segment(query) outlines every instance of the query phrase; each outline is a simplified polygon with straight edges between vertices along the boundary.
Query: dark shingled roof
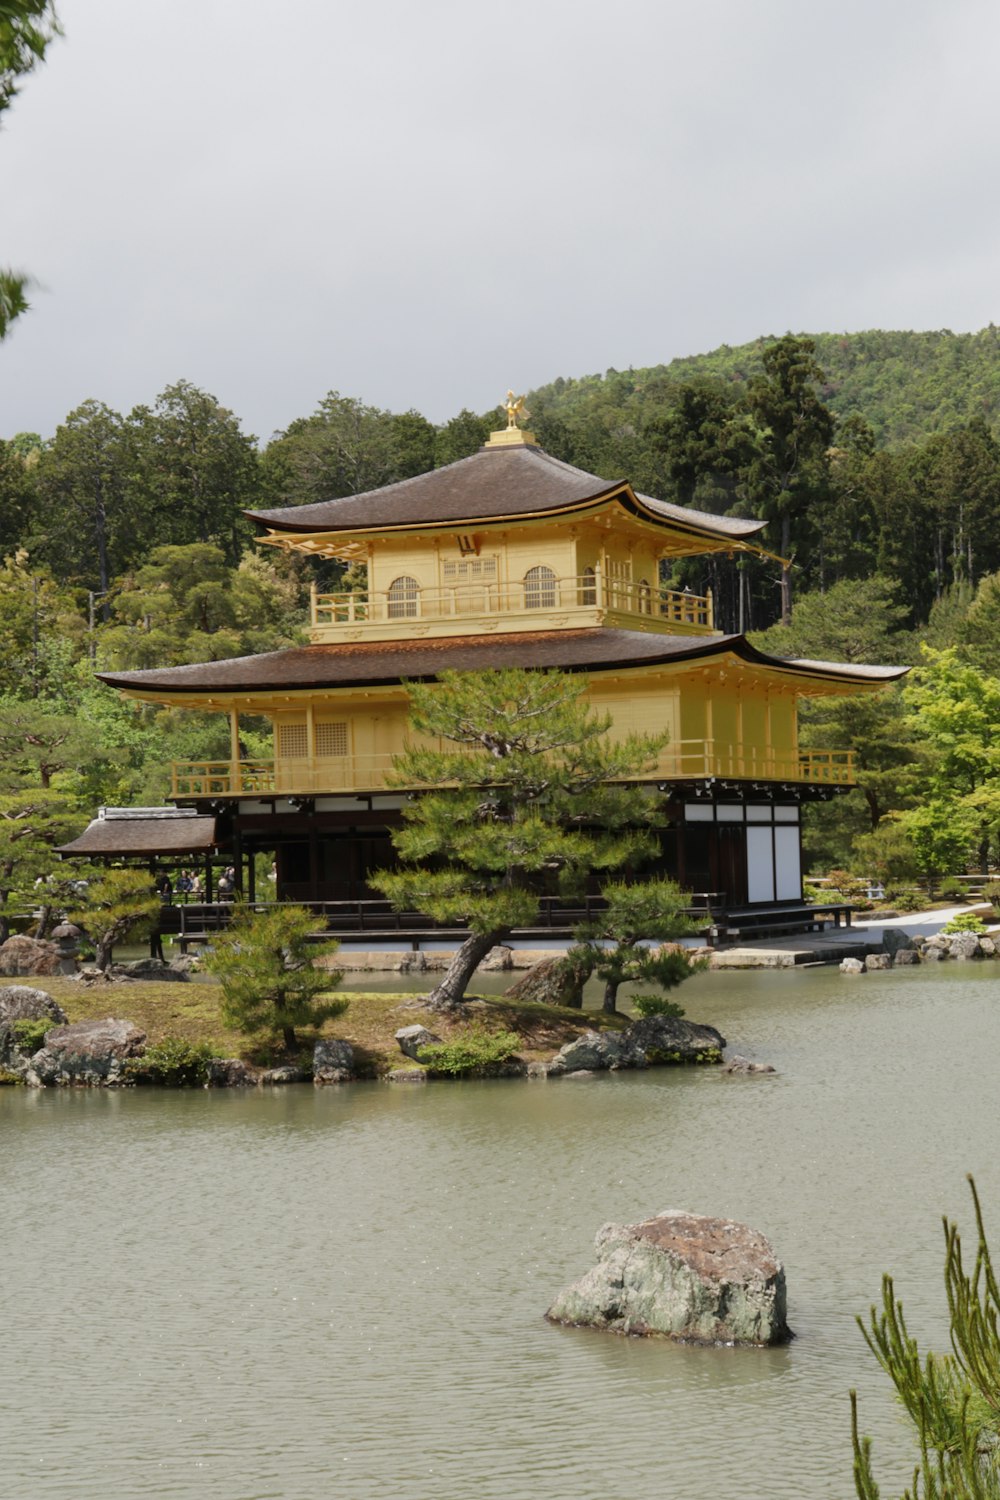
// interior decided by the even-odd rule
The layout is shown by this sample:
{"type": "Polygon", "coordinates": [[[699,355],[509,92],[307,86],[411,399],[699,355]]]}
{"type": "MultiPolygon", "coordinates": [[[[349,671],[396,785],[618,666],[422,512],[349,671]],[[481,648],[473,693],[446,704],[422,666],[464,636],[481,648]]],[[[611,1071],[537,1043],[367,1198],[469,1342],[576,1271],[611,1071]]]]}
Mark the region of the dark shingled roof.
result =
{"type": "Polygon", "coordinates": [[[509,667],[595,671],[648,665],[733,653],[749,662],[845,681],[886,682],[904,674],[906,668],[786,661],[764,655],[739,634],[719,637],[669,635],[596,628],[432,639],[308,646],[222,661],[121,673],[98,673],[109,686],[135,691],[239,693],[362,686],[397,682],[400,678],[429,679],[445,669],[466,671],[509,667]]]}
{"type": "Polygon", "coordinates": [[[94,819],[77,839],[57,849],[58,853],[68,855],[177,855],[203,853],[213,848],[216,843],[214,816],[159,816],[135,816],[94,819]]]}
{"type": "MultiPolygon", "coordinates": [[[[631,505],[634,493],[624,481],[610,482],[553,458],[537,446],[528,445],[484,450],[436,470],[369,492],[311,504],[266,511],[247,511],[251,518],[275,530],[298,533],[366,530],[506,518],[571,507],[617,495],[631,505]]],[[[741,539],[758,533],[765,522],[717,516],[639,495],[640,507],[678,527],[697,534],[741,539]]]]}

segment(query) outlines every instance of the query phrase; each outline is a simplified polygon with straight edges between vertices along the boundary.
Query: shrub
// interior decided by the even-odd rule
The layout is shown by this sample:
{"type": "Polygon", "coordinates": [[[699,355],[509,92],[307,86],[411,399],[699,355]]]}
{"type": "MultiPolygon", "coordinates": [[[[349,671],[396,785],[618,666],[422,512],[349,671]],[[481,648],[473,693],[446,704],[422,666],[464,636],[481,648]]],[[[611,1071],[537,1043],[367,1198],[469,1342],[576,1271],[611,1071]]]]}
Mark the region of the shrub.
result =
{"type": "Polygon", "coordinates": [[[992,880],[984,883],[982,890],[983,898],[991,903],[996,910],[1000,911],[1000,881],[992,880]]]}
{"type": "Polygon", "coordinates": [[[481,1026],[470,1026],[460,1031],[456,1031],[448,1041],[429,1045],[420,1052],[417,1060],[432,1072],[453,1075],[481,1075],[508,1061],[521,1044],[521,1038],[515,1033],[506,1030],[490,1031],[481,1026]]]}
{"type": "Polygon", "coordinates": [[[979,916],[973,912],[964,912],[956,915],[943,925],[940,930],[945,935],[967,932],[978,934],[984,934],[987,929],[979,916]]]}
{"type": "Polygon", "coordinates": [[[200,1087],[206,1080],[208,1063],[215,1054],[213,1049],[207,1042],[191,1042],[182,1038],[168,1037],[147,1047],[142,1057],[129,1060],[125,1066],[126,1073],[133,1081],[166,1087],[200,1087]]]}
{"type": "Polygon", "coordinates": [[[955,899],[962,900],[966,898],[968,894],[967,884],[955,876],[947,876],[939,884],[939,894],[946,899],[955,899]]]}
{"type": "Polygon", "coordinates": [[[885,902],[901,913],[908,913],[922,910],[927,904],[926,897],[919,891],[911,887],[888,886],[885,893],[885,902]]]}
{"type": "Polygon", "coordinates": [[[803,888],[803,899],[807,902],[811,904],[817,905],[830,900],[830,894],[828,890],[805,881],[803,888]]]}
{"type": "Polygon", "coordinates": [[[655,1016],[683,1017],[685,1013],[684,1008],[668,999],[666,995],[659,993],[640,993],[631,996],[631,1005],[639,1016],[645,1018],[655,1016]]]}
{"type": "Polygon", "coordinates": [[[15,1043],[19,1051],[28,1056],[32,1055],[43,1047],[45,1034],[56,1024],[51,1017],[42,1018],[22,1019],[13,1022],[11,1028],[15,1043]]]}

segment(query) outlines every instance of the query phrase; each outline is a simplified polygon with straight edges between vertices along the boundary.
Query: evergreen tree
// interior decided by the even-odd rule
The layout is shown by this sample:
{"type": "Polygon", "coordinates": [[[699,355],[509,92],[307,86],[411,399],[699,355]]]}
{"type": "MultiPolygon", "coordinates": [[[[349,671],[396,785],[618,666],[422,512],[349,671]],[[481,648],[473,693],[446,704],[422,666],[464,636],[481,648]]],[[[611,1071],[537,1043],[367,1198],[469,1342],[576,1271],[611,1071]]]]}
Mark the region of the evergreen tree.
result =
{"type": "Polygon", "coordinates": [[[567,958],[582,968],[585,959],[591,972],[604,982],[603,1010],[614,1013],[619,989],[623,983],[647,983],[669,992],[700,967],[680,949],[662,949],[648,945],[672,943],[694,930],[686,910],[687,896],[672,880],[652,880],[639,883],[612,882],[602,889],[608,908],[592,921],[575,929],[576,946],[567,958]]]}
{"type": "Polygon", "coordinates": [[[427,788],[404,806],[405,825],[393,838],[403,869],[379,872],[371,881],[399,910],[420,909],[441,922],[466,925],[470,933],[427,1002],[433,1010],[459,1006],[476,965],[512,928],[533,922],[542,893],[579,894],[589,874],[631,867],[654,852],[655,842],[649,830],[655,806],[647,791],[627,784],[652,766],[665,741],[663,736],[632,736],[614,744],[606,739],[611,720],[593,713],[583,701],[584,683],[555,673],[509,670],[477,673],[443,672],[437,684],[410,684],[413,728],[422,739],[446,740],[454,749],[411,748],[395,762],[395,785],[427,788]]]}
{"type": "Polygon", "coordinates": [[[91,882],[77,909],[69,914],[69,920],[81,926],[95,944],[95,965],[104,973],[111,965],[114,947],[139,930],[148,928],[156,918],[160,905],[160,899],[148,871],[133,866],[120,868],[109,868],[91,882]]]}
{"type": "MultiPolygon", "coordinates": [[[[902,1500],[1000,1500],[1000,1332],[1000,1290],[992,1264],[976,1187],[970,1176],[977,1230],[976,1258],[971,1276],[964,1267],[958,1226],[944,1219],[945,1257],[944,1278],[949,1311],[952,1354],[941,1356],[929,1353],[922,1361],[917,1341],[910,1335],[892,1277],[883,1277],[881,1311],[873,1305],[868,1324],[857,1320],[870,1350],[895,1386],[897,1394],[919,1437],[920,1462],[902,1500]]],[[[859,1500],[878,1500],[880,1490],[873,1475],[871,1441],[859,1435],[855,1392],[851,1392],[855,1487],[859,1500]]]]}
{"type": "Polygon", "coordinates": [[[252,907],[239,902],[234,906],[231,925],[216,938],[205,965],[220,981],[223,990],[222,1015],[226,1023],[248,1033],[280,1036],[289,1051],[297,1047],[296,1026],[317,1026],[347,1009],[347,999],[328,996],[343,978],[340,972],[315,968],[314,959],[331,956],[339,946],[335,941],[319,944],[311,940],[317,920],[306,907],[274,905],[256,913],[252,907]]]}

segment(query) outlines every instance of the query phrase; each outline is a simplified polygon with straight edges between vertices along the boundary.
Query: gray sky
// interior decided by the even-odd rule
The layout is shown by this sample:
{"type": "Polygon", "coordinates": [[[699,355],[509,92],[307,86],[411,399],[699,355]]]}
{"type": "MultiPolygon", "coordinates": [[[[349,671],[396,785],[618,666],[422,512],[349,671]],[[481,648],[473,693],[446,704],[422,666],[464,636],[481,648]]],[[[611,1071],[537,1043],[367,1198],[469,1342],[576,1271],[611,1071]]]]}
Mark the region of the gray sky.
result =
{"type": "Polygon", "coordinates": [[[894,328],[975,330],[998,318],[1000,5],[985,0],[541,0],[518,6],[444,0],[60,0],[66,35],[23,89],[0,134],[0,264],[29,269],[38,281],[33,307],[0,349],[0,436],[31,429],[46,435],[88,396],[126,412],[182,377],[212,392],[264,440],[334,389],[395,411],[415,407],[437,422],[557,377],[656,363],[767,333],[894,328]]]}

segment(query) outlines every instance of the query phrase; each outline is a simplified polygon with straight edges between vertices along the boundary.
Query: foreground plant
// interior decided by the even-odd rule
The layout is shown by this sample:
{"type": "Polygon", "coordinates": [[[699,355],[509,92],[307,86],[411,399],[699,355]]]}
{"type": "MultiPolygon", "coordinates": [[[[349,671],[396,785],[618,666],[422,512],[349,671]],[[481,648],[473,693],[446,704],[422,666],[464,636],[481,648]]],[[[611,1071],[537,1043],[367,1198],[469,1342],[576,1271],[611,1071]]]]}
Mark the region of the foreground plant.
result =
{"type": "MultiPolygon", "coordinates": [[[[881,1311],[873,1305],[868,1326],[859,1317],[858,1324],[872,1353],[889,1376],[917,1432],[921,1459],[901,1500],[1000,1500],[1000,1291],[993,1268],[974,1180],[969,1176],[977,1228],[977,1250],[972,1274],[965,1272],[958,1226],[944,1219],[945,1253],[944,1280],[949,1309],[952,1354],[921,1357],[917,1342],[909,1333],[890,1275],[883,1278],[881,1311]]],[[[858,1434],[856,1393],[851,1391],[855,1489],[861,1500],[879,1500],[880,1492],[871,1469],[871,1440],[858,1434]]]]}

